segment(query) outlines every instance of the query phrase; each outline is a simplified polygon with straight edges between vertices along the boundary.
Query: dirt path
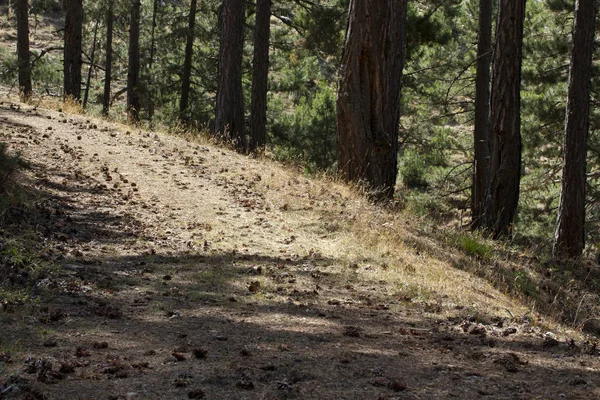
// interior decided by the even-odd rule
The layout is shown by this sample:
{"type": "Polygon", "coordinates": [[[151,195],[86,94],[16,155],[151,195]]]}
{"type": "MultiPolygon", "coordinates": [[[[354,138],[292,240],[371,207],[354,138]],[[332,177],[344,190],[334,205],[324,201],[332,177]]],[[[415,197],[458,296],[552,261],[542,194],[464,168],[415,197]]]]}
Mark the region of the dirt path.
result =
{"type": "MultiPolygon", "coordinates": [[[[598,350],[594,344],[547,333],[535,318],[472,314],[469,304],[431,295],[425,302],[384,280],[399,258],[385,253],[374,258],[350,242],[345,232],[361,213],[377,211],[337,184],[307,180],[268,162],[253,160],[213,146],[145,132],[118,130],[112,124],[11,103],[5,99],[0,106],[0,135],[34,164],[25,182],[35,200],[0,237],[4,247],[11,243],[11,228],[37,244],[43,261],[59,267],[27,290],[39,302],[24,306],[6,301],[0,314],[0,398],[59,399],[446,399],[600,399],[598,350]]],[[[512,307],[510,301],[473,279],[469,284],[489,298],[496,296],[501,307],[512,307]]],[[[18,281],[19,276],[5,276],[6,286],[18,281]]],[[[409,257],[422,257],[416,249],[409,257]]]]}

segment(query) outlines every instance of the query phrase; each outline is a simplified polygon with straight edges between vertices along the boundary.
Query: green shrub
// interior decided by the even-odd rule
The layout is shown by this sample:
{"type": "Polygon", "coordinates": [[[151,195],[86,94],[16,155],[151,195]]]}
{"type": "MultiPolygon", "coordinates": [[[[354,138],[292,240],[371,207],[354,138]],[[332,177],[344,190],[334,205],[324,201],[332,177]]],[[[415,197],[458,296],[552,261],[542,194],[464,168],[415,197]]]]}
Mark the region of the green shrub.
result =
{"type": "Polygon", "coordinates": [[[19,153],[9,155],[7,143],[0,143],[0,213],[18,202],[21,196],[16,181],[19,171],[28,167],[28,163],[23,159],[19,153]]]}
{"type": "Polygon", "coordinates": [[[324,170],[333,166],[336,159],[336,129],[335,96],[334,90],[322,83],[317,88],[313,98],[302,97],[294,112],[280,115],[270,128],[273,136],[274,154],[279,160],[299,162],[305,164],[307,172],[311,172],[315,170],[324,170]]]}
{"type": "Polygon", "coordinates": [[[0,82],[4,84],[11,85],[15,83],[18,77],[18,64],[16,54],[9,49],[5,47],[0,47],[0,82]]]}
{"type": "Polygon", "coordinates": [[[62,70],[63,66],[62,66],[59,58],[53,55],[47,54],[38,60],[37,60],[32,69],[32,80],[36,91],[46,94],[52,94],[57,95],[61,93],[63,82],[62,70]]]}
{"type": "Polygon", "coordinates": [[[399,174],[403,182],[407,187],[412,188],[420,187],[423,188],[428,186],[428,183],[426,179],[426,175],[428,167],[426,157],[417,151],[412,149],[406,149],[400,160],[399,174]]]}
{"type": "Polygon", "coordinates": [[[470,234],[461,234],[458,239],[458,246],[465,254],[483,259],[489,259],[493,252],[493,247],[489,244],[485,243],[482,239],[474,236],[470,234]]]}

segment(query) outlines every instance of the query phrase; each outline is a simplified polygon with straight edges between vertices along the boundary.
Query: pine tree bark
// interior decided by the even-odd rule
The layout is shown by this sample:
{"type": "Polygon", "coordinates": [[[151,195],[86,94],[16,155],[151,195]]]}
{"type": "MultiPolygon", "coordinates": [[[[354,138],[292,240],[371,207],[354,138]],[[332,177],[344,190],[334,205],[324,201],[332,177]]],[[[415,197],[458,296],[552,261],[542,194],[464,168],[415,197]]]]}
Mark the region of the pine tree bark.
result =
{"type": "Polygon", "coordinates": [[[407,0],[350,0],[348,24],[340,72],[340,78],[337,105],[337,134],[339,169],[345,180],[365,182],[373,191],[376,198],[389,198],[393,197],[397,174],[398,132],[399,127],[401,80],[404,60],[405,24],[407,0]]]}
{"type": "Polygon", "coordinates": [[[17,21],[17,44],[18,70],[19,90],[23,101],[28,101],[31,97],[33,92],[31,78],[31,68],[29,42],[29,23],[28,0],[16,0],[14,4],[16,21],[17,21]]]}
{"type": "Polygon", "coordinates": [[[113,51],[112,47],[113,35],[114,6],[114,0],[108,0],[107,3],[106,26],[106,49],[105,74],[103,100],[103,114],[108,116],[110,107],[111,86],[112,72],[112,59],[113,51]]]}
{"type": "Polygon", "coordinates": [[[64,42],[64,97],[73,99],[79,101],[81,97],[81,89],[82,75],[81,71],[82,63],[82,37],[83,15],[83,7],[82,0],[64,0],[63,5],[66,12],[64,42]]]}
{"type": "Polygon", "coordinates": [[[553,248],[553,255],[557,258],[575,259],[581,256],[585,245],[585,228],[586,166],[588,131],[589,125],[589,105],[594,37],[597,7],[596,0],[577,0],[575,6],[575,15],[573,31],[573,43],[571,51],[565,130],[563,149],[563,164],[561,197],[555,234],[555,242],[553,248]]]}
{"type": "Polygon", "coordinates": [[[495,49],[493,59],[490,117],[492,144],[490,155],[490,179],[485,202],[485,226],[495,238],[511,234],[512,225],[518,204],[520,185],[522,147],[520,129],[520,93],[523,29],[525,10],[525,0],[499,0],[495,49]]]}
{"type": "Polygon", "coordinates": [[[182,87],[180,105],[180,120],[185,121],[186,119],[186,113],[189,103],[190,83],[192,66],[193,44],[195,36],[194,32],[195,26],[197,0],[191,0],[188,27],[187,38],[185,50],[185,56],[182,77],[182,87]]]}
{"type": "Polygon", "coordinates": [[[97,20],[95,24],[93,39],[93,41],[90,53],[90,63],[89,67],[86,81],[84,97],[82,107],[86,109],[89,96],[91,81],[91,77],[95,63],[95,53],[99,20],[97,20]]]}
{"type": "Polygon", "coordinates": [[[156,39],[155,35],[157,23],[158,10],[159,0],[154,0],[153,5],[152,21],[151,32],[151,37],[150,56],[148,64],[148,71],[149,73],[147,86],[150,88],[148,96],[148,118],[151,122],[154,116],[155,108],[155,97],[156,91],[153,84],[154,76],[155,73],[153,68],[156,51],[156,39]]]}
{"type": "Polygon", "coordinates": [[[218,138],[233,143],[239,151],[244,151],[246,147],[246,141],[244,129],[244,106],[242,86],[243,29],[245,17],[245,0],[223,0],[220,16],[220,42],[218,76],[218,82],[215,114],[215,133],[218,138]]]}
{"type": "Polygon", "coordinates": [[[488,182],[489,171],[488,167],[489,163],[490,131],[489,118],[490,86],[490,67],[492,56],[492,0],[479,0],[479,34],[477,48],[475,108],[474,135],[474,157],[471,199],[472,229],[477,229],[482,226],[484,211],[485,198],[488,182]]]}
{"type": "Polygon", "coordinates": [[[267,102],[269,59],[270,29],[270,18],[271,0],[257,0],[256,9],[256,17],[254,43],[252,87],[251,111],[250,120],[250,151],[255,151],[264,148],[266,141],[266,120],[267,102]]]}
{"type": "Polygon", "coordinates": [[[139,57],[139,45],[140,23],[140,10],[141,4],[140,0],[133,0],[131,8],[130,34],[129,39],[127,88],[127,111],[129,120],[135,123],[139,122],[140,118],[139,114],[140,108],[139,83],[139,72],[140,68],[139,57]]]}

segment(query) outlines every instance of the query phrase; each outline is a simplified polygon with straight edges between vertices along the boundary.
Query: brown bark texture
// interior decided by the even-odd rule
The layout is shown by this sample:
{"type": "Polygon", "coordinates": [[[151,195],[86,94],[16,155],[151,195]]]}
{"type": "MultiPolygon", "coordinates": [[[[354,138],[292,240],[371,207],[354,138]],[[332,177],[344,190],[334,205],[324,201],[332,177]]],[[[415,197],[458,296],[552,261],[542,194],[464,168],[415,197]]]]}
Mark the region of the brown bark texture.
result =
{"type": "Polygon", "coordinates": [[[95,64],[95,54],[97,38],[97,34],[99,25],[99,20],[97,20],[95,24],[93,39],[92,45],[90,53],[90,64],[88,70],[86,81],[84,97],[83,102],[83,106],[84,110],[87,106],[87,101],[88,103],[91,82],[91,78],[95,64]]]}
{"type": "Polygon", "coordinates": [[[127,89],[127,109],[129,121],[136,122],[140,120],[139,112],[140,110],[139,77],[140,66],[139,59],[139,46],[140,24],[140,11],[141,5],[140,0],[133,0],[131,8],[130,34],[129,37],[128,62],[127,89]]]}
{"type": "Polygon", "coordinates": [[[23,100],[28,101],[32,95],[31,68],[29,42],[29,23],[28,0],[16,0],[14,4],[16,20],[17,20],[17,45],[18,67],[18,72],[19,90],[23,100]]]}
{"type": "Polygon", "coordinates": [[[266,141],[266,120],[267,102],[269,59],[270,27],[270,16],[271,0],[257,0],[256,9],[256,17],[254,43],[253,64],[251,109],[250,122],[250,143],[249,145],[251,152],[265,147],[266,141]]]}
{"type": "Polygon", "coordinates": [[[82,63],[82,37],[83,15],[83,7],[82,0],[64,0],[63,5],[66,12],[65,22],[64,45],[64,94],[65,98],[71,98],[79,101],[81,97],[81,89],[82,75],[81,71],[82,63]]]}
{"type": "Polygon", "coordinates": [[[111,86],[112,72],[112,57],[113,49],[112,51],[113,33],[114,7],[114,0],[108,0],[106,18],[106,50],[105,71],[105,75],[103,99],[103,114],[108,115],[110,107],[111,86]]]}
{"type": "Polygon", "coordinates": [[[565,258],[572,259],[580,257],[585,245],[585,228],[586,165],[589,118],[589,111],[592,63],[595,27],[595,21],[597,10],[596,0],[577,0],[575,6],[575,16],[573,32],[573,42],[571,51],[563,153],[563,164],[561,197],[555,234],[553,253],[556,258],[565,258]]]}
{"type": "Polygon", "coordinates": [[[189,102],[190,84],[192,64],[193,47],[197,0],[191,0],[186,44],[182,78],[182,87],[180,105],[180,119],[185,120],[185,113],[188,107],[189,102]]]}
{"type": "Polygon", "coordinates": [[[490,154],[490,180],[486,194],[484,223],[494,238],[511,234],[513,221],[517,210],[520,186],[522,147],[520,129],[520,95],[523,28],[525,12],[525,0],[499,0],[495,49],[493,57],[492,80],[490,111],[490,123],[492,144],[490,154]]]}
{"type": "Polygon", "coordinates": [[[405,24],[407,0],[350,0],[348,25],[341,65],[337,104],[337,121],[338,167],[341,174],[346,180],[365,183],[375,197],[380,199],[393,197],[397,174],[398,138],[400,107],[401,80],[404,61],[405,24]]]}
{"type": "Polygon", "coordinates": [[[489,159],[490,133],[489,118],[490,86],[490,67],[492,56],[492,0],[479,0],[479,32],[477,48],[476,79],[474,135],[474,159],[471,198],[472,229],[481,228],[484,211],[485,197],[488,183],[489,169],[488,171],[489,159]]]}
{"type": "Polygon", "coordinates": [[[246,147],[246,141],[244,127],[244,106],[242,86],[243,29],[245,18],[245,0],[223,0],[220,17],[220,41],[217,90],[215,116],[215,134],[218,138],[233,143],[239,151],[244,151],[246,147]]]}

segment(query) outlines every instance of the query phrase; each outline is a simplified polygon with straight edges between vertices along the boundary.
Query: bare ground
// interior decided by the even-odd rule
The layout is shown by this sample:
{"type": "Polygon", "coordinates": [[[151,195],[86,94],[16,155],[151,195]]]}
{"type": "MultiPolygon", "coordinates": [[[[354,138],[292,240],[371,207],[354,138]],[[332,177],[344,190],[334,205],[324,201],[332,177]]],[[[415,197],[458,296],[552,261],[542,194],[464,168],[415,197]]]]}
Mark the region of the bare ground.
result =
{"type": "Polygon", "coordinates": [[[480,279],[454,267],[459,258],[448,249],[427,255],[416,243],[427,238],[410,237],[411,223],[369,204],[349,188],[330,180],[310,180],[268,161],[252,159],[206,143],[114,126],[109,123],[18,104],[5,97],[0,106],[0,139],[21,152],[33,165],[23,178],[29,201],[24,209],[12,211],[0,235],[4,255],[0,288],[4,296],[0,316],[0,399],[431,399],[600,399],[600,365],[596,343],[557,325],[552,334],[542,318],[480,279]],[[388,243],[388,238],[406,235],[406,247],[388,243]],[[36,265],[38,269],[20,270],[21,265],[36,265]]]}

